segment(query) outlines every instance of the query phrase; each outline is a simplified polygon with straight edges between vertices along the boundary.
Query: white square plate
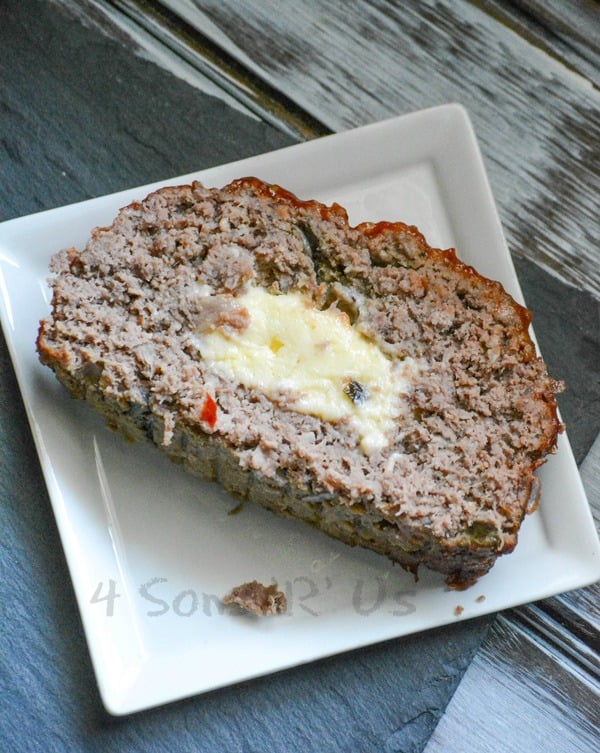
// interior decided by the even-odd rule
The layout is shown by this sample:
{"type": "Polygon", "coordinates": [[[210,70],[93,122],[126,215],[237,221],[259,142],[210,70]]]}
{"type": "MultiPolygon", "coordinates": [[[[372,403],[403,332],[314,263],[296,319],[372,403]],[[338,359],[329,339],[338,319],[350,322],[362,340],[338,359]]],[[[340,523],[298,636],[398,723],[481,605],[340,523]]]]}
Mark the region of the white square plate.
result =
{"type": "MultiPolygon", "coordinates": [[[[49,370],[39,365],[34,345],[39,319],[49,311],[47,272],[50,255],[67,246],[83,247],[93,226],[109,224],[120,207],[149,193],[154,184],[7,222],[0,226],[0,281],[2,322],[31,424],[73,581],[103,701],[112,714],[124,714],[354,648],[516,605],[588,584],[600,577],[600,547],[567,438],[561,437],[558,453],[542,468],[543,497],[540,511],[526,519],[516,552],[500,559],[490,574],[465,593],[448,591],[439,576],[424,571],[417,584],[410,575],[374,553],[344,546],[298,522],[284,520],[249,503],[236,515],[227,514],[238,504],[214,485],[201,483],[175,466],[149,445],[126,445],[84,404],[69,398],[49,370]],[[237,584],[255,578],[267,583],[275,580],[287,592],[289,608],[281,617],[257,619],[224,610],[218,599],[237,584]]],[[[198,179],[211,186],[250,174],[284,186],[302,197],[338,202],[348,209],[351,221],[400,220],[419,226],[433,246],[457,248],[459,256],[487,276],[500,280],[515,298],[522,300],[469,118],[459,105],[446,105],[168,181],[174,184],[198,179]]]]}

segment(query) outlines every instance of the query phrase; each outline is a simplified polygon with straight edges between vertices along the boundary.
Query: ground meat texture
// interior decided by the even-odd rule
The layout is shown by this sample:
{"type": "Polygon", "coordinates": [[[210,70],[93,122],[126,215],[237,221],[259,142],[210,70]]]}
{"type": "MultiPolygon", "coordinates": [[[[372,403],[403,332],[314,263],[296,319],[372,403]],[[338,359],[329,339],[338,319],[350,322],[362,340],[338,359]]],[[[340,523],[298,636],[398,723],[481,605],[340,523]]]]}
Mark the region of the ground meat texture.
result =
{"type": "Polygon", "coordinates": [[[248,612],[257,616],[273,616],[285,612],[287,607],[285,594],[278,589],[277,585],[274,584],[267,586],[255,580],[235,587],[223,598],[223,603],[227,605],[235,605],[248,612]]]}
{"type": "MultiPolygon", "coordinates": [[[[197,184],[162,189],[122,209],[110,227],[95,228],[85,248],[61,251],[52,261],[53,310],[40,324],[37,345],[41,361],[51,367],[73,395],[85,399],[107,418],[109,425],[131,438],[148,438],[186,469],[283,515],[300,518],[348,544],[370,547],[415,572],[421,564],[443,573],[451,587],[464,588],[489,570],[499,555],[513,550],[523,518],[537,489],[534,473],[554,447],[559,430],[555,396],[562,385],[550,377],[529,336],[530,314],[501,288],[458,260],[453,250],[431,249],[417,230],[401,223],[366,223],[351,228],[343,208],[300,199],[282,189],[248,177],[216,190],[197,184]],[[319,309],[335,306],[347,313],[354,327],[391,359],[412,359],[421,364],[387,447],[367,456],[359,447],[355,433],[343,422],[329,422],[293,410],[293,403],[273,399],[224,377],[203,361],[195,335],[221,327],[243,331],[248,315],[238,300],[248,285],[260,286],[277,295],[299,290],[319,309]]],[[[348,401],[359,404],[369,397],[362,383],[346,383],[348,401]]]]}

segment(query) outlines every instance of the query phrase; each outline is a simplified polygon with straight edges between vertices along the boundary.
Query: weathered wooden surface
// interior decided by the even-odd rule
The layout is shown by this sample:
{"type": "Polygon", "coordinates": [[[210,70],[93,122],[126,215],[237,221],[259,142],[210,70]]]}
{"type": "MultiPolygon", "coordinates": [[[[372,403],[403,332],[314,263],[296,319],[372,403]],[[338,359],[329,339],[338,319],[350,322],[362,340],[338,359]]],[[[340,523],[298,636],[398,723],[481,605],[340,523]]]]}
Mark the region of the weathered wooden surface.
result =
{"type": "MultiPolygon", "coordinates": [[[[600,229],[597,197],[600,189],[600,93],[590,80],[467,0],[410,0],[406,2],[359,0],[353,3],[283,0],[242,3],[232,0],[163,0],[164,4],[181,13],[218,44],[225,46],[230,54],[331,129],[337,131],[449,101],[464,103],[474,122],[511,252],[534,260],[563,279],[600,296],[600,253],[596,242],[600,229]]],[[[600,20],[587,29],[591,39],[600,32],[600,20]]]]}
{"type": "Polygon", "coordinates": [[[566,63],[590,78],[597,86],[600,81],[600,7],[597,0],[571,0],[567,3],[562,0],[512,0],[510,9],[513,15],[517,12],[531,31],[535,28],[535,40],[545,39],[544,46],[548,47],[553,55],[562,57],[566,63]]]}
{"type": "MultiPolygon", "coordinates": [[[[515,17],[510,4],[495,2],[323,3],[264,0],[248,4],[184,0],[176,5],[207,12],[200,17],[202,33],[240,61],[248,77],[211,60],[198,66],[202,48],[178,39],[165,48],[156,25],[152,34],[121,14],[121,7],[141,4],[132,0],[60,0],[56,9],[50,0],[3,0],[0,9],[0,215],[3,219],[264,150],[329,129],[336,130],[453,99],[466,103],[474,120],[512,251],[556,269],[562,277],[598,294],[597,181],[598,92],[585,78],[594,58],[585,45],[585,26],[562,28],[559,45],[537,23],[535,14],[515,17]],[[295,98],[300,108],[290,119],[269,101],[281,93],[284,104],[295,98]],[[239,94],[244,80],[259,81],[252,93],[239,94]],[[518,28],[544,39],[536,46],[518,28]],[[218,98],[200,95],[181,81],[218,98]],[[543,230],[540,240],[520,245],[543,230]],[[580,266],[572,261],[585,247],[580,266]],[[501,19],[517,18],[513,28],[501,19]],[[572,131],[557,128],[572,122],[572,131]]],[[[373,648],[115,723],[102,714],[63,556],[3,340],[0,344],[0,493],[6,549],[3,553],[3,633],[0,746],[9,750],[201,750],[422,750],[488,621],[373,648]]],[[[591,647],[598,638],[598,585],[503,615],[494,624],[430,741],[426,752],[498,750],[538,751],[549,737],[560,752],[596,752],[594,729],[599,705],[597,655],[591,647]]],[[[549,277],[527,261],[516,264],[541,319],[538,333],[544,350],[573,384],[573,394],[562,410],[573,423],[576,457],[583,459],[598,430],[598,385],[593,376],[599,334],[597,302],[549,277]]],[[[583,468],[590,499],[598,501],[598,443],[583,468]]]]}
{"type": "MultiPolygon", "coordinates": [[[[547,611],[536,614],[537,606],[527,607],[498,618],[467,672],[425,749],[425,753],[497,753],[500,740],[503,751],[515,751],[556,749],[564,753],[598,750],[600,722],[600,659],[598,652],[600,633],[600,584],[549,600],[544,607],[554,606],[553,617],[547,611]]],[[[600,436],[581,468],[582,478],[598,524],[600,522],[600,436]]]]}

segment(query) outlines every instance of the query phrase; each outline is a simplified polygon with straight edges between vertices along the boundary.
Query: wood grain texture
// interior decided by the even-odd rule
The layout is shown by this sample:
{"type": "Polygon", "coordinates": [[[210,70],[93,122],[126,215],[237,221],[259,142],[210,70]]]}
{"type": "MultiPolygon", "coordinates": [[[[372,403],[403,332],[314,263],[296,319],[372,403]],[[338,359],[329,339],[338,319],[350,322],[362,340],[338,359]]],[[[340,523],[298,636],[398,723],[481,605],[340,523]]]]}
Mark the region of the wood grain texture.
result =
{"type": "MultiPolygon", "coordinates": [[[[502,615],[497,619],[467,672],[425,749],[425,753],[497,753],[499,740],[504,753],[520,753],[524,750],[556,750],[562,753],[598,753],[600,721],[600,582],[588,588],[582,589],[502,615]]],[[[592,509],[600,528],[600,435],[581,467],[581,474],[592,509]]]]}
{"type": "MultiPolygon", "coordinates": [[[[1,599],[3,607],[0,689],[0,748],[12,751],[172,751],[303,750],[420,751],[469,660],[464,645],[477,646],[488,622],[470,622],[342,656],[116,722],[102,712],[59,539],[4,342],[0,336],[0,507],[3,538],[1,599]],[[425,688],[430,693],[425,707],[420,701],[425,688]]],[[[14,216],[289,143],[289,136],[246,117],[149,65],[145,40],[134,56],[127,36],[118,41],[87,31],[40,0],[3,0],[0,12],[0,216],[14,216]]],[[[597,635],[597,591],[586,589],[554,599],[536,608],[552,630],[540,638],[523,619],[504,616],[495,624],[484,654],[479,654],[432,741],[432,751],[498,751],[533,751],[551,749],[595,753],[592,723],[599,699],[587,667],[557,649],[561,623],[567,627],[570,647],[597,635]]],[[[544,315],[592,311],[588,299],[556,282],[555,288],[534,265],[524,264],[519,271],[538,293],[544,315]],[[553,291],[557,302],[552,313],[545,302],[553,291]]],[[[564,411],[578,411],[578,426],[587,420],[591,390],[564,411]]],[[[570,342],[590,354],[575,319],[570,342]]],[[[577,442],[581,458],[591,441],[587,430],[577,442]]],[[[581,352],[571,357],[572,369],[579,369],[581,352]]],[[[284,58],[289,42],[283,37],[279,48],[284,58]]],[[[595,462],[595,482],[600,478],[600,463],[595,462]]],[[[329,88],[335,93],[333,68],[329,88]]],[[[575,382],[577,393],[586,385],[575,382]]]]}
{"type": "Polygon", "coordinates": [[[575,669],[556,662],[543,644],[514,623],[501,616],[495,622],[484,647],[477,655],[466,673],[445,714],[425,748],[425,753],[497,753],[499,747],[506,753],[519,753],[524,750],[538,751],[555,750],[565,753],[597,753],[599,687],[575,669]]]}
{"type": "Polygon", "coordinates": [[[600,77],[600,5],[598,0],[542,0],[513,0],[508,4],[519,10],[549,34],[552,39],[553,45],[556,49],[556,39],[560,40],[566,47],[574,51],[590,65],[582,65],[581,61],[574,61],[573,57],[566,52],[566,58],[598,84],[600,77]]]}
{"type": "Polygon", "coordinates": [[[466,0],[410,0],[406,2],[375,0],[327,4],[313,0],[263,0],[259,3],[241,4],[234,0],[163,0],[164,4],[184,14],[193,4],[192,22],[251,69],[334,131],[338,131],[448,101],[459,101],[467,107],[474,122],[511,252],[534,260],[561,278],[600,296],[599,229],[597,198],[600,187],[598,148],[600,141],[600,91],[587,79],[466,0]]]}
{"type": "MultiPolygon", "coordinates": [[[[276,95],[265,81],[248,73],[245,66],[227,54],[207,36],[199,33],[179,15],[154,0],[81,0],[80,4],[69,0],[50,0],[62,5],[66,11],[81,19],[84,24],[92,23],[99,28],[120,35],[134,43],[136,54],[148,58],[194,86],[273,126],[297,140],[306,140],[330,131],[280,93],[276,95]]],[[[185,4],[186,14],[193,12],[193,7],[185,4]]],[[[205,17],[201,26],[207,23],[205,17]]]]}

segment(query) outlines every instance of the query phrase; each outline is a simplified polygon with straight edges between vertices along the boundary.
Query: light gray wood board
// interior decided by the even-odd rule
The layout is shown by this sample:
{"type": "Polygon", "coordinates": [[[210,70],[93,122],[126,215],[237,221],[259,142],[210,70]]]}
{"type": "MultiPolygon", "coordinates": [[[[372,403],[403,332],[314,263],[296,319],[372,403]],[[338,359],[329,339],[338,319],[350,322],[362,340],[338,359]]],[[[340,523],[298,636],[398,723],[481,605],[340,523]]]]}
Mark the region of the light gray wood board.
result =
{"type": "Polygon", "coordinates": [[[180,13],[242,63],[335,132],[453,100],[466,105],[474,123],[511,251],[538,263],[563,279],[600,297],[600,273],[598,201],[599,188],[600,93],[592,82],[500,22],[497,18],[465,0],[411,0],[407,1],[357,0],[352,3],[324,3],[317,0],[266,0],[243,5],[236,0],[162,0],[163,4],[180,13]]]}
{"type": "Polygon", "coordinates": [[[564,53],[567,60],[597,83],[600,78],[600,3],[595,0],[528,0],[513,0],[508,4],[519,10],[534,23],[563,44],[566,48],[564,53]],[[569,53],[569,49],[575,51],[580,58],[576,61],[569,53]]]}
{"type": "Polygon", "coordinates": [[[575,669],[556,662],[542,643],[505,617],[499,617],[493,625],[483,648],[475,657],[425,748],[425,753],[496,753],[500,749],[505,753],[519,753],[524,750],[538,751],[555,750],[565,753],[598,753],[598,689],[575,669]]]}
{"type": "MultiPolygon", "coordinates": [[[[552,749],[567,753],[597,753],[600,737],[600,664],[597,649],[600,639],[600,582],[592,586],[559,596],[556,600],[580,622],[580,630],[587,631],[588,641],[578,645],[572,630],[557,622],[549,625],[545,635],[540,632],[541,619],[536,607],[527,607],[498,617],[467,671],[425,749],[425,753],[497,753],[499,740],[504,753],[552,749]],[[528,617],[535,621],[535,630],[530,629],[528,617]]],[[[581,474],[597,525],[600,529],[600,435],[581,467],[581,474]]]]}

